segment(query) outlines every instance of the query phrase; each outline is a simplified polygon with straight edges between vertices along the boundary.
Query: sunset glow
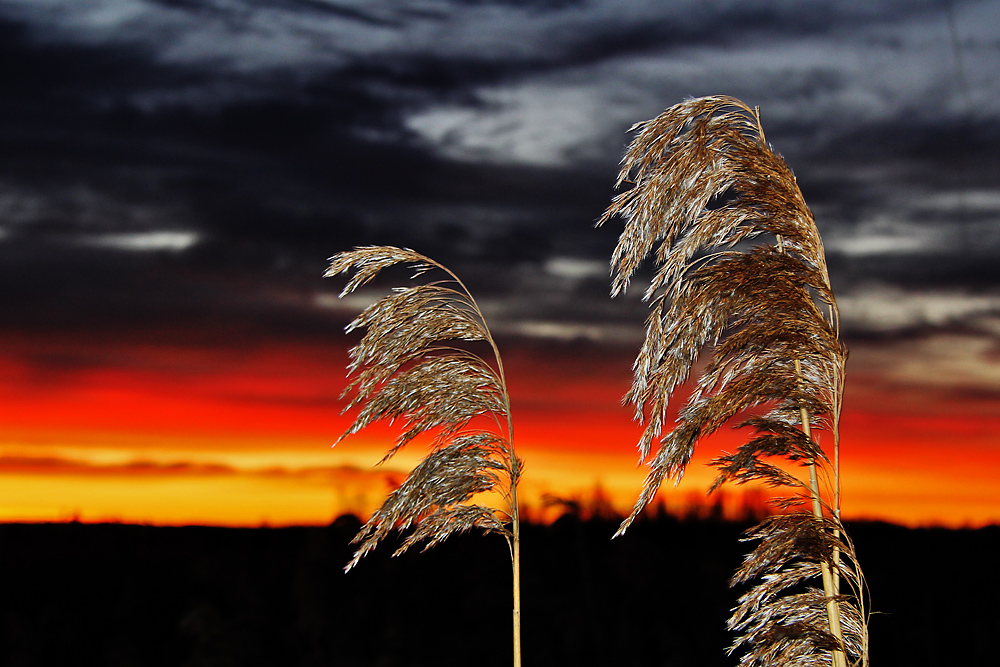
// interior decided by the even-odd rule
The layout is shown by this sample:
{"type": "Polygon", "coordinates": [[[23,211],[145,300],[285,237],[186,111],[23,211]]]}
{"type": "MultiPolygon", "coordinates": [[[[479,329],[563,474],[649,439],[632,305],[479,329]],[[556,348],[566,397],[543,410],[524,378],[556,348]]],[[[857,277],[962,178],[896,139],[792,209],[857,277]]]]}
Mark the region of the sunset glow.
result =
{"type": "MultiPolygon", "coordinates": [[[[382,468],[375,468],[394,432],[389,426],[377,426],[330,447],[349,422],[336,399],[343,385],[345,353],[339,348],[305,345],[244,353],[145,347],[113,351],[94,344],[89,354],[118,359],[98,368],[79,368],[46,375],[8,358],[0,375],[0,521],[115,521],[155,524],[265,525],[324,524],[345,511],[366,516],[401,479],[424,451],[415,442],[382,468]]],[[[982,525],[1000,520],[1000,498],[992,472],[1000,468],[1000,454],[992,444],[1000,418],[970,409],[956,415],[953,405],[929,405],[916,414],[911,403],[894,404],[890,392],[874,404],[863,390],[852,393],[849,386],[842,438],[844,512],[847,518],[878,518],[908,524],[982,525]]],[[[542,519],[555,516],[542,505],[547,495],[587,502],[596,495],[609,499],[620,513],[628,510],[643,481],[634,445],[640,431],[619,399],[629,385],[630,362],[625,352],[599,355],[594,349],[566,346],[553,352],[513,346],[508,357],[517,448],[527,465],[520,492],[531,516],[542,519]]],[[[727,429],[702,444],[681,485],[663,489],[659,497],[669,510],[682,513],[701,503],[714,472],[705,464],[722,450],[739,446],[743,433],[727,429]]],[[[741,507],[743,490],[729,488],[721,500],[731,515],[741,507]]],[[[25,353],[26,342],[10,341],[7,347],[25,353]]],[[[47,349],[37,342],[30,344],[39,355],[47,349]]]]}

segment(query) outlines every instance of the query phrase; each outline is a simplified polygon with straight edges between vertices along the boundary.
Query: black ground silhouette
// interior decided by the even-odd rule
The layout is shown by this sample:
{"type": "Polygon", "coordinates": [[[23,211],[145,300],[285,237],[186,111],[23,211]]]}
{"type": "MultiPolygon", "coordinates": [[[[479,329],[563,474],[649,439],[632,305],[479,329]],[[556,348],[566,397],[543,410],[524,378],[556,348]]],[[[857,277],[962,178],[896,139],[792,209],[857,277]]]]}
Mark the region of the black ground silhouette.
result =
{"type": "MultiPolygon", "coordinates": [[[[510,661],[509,559],[501,537],[461,536],[431,551],[391,559],[392,544],[383,546],[349,575],[341,572],[352,551],[348,541],[360,525],[355,517],[342,517],[329,527],[269,529],[165,528],[125,525],[44,524],[0,525],[0,664],[11,666],[48,665],[213,665],[460,666],[507,666],[510,661]]],[[[723,653],[731,638],[723,626],[737,595],[727,584],[745,548],[735,539],[748,524],[661,516],[639,522],[624,536],[611,542],[615,519],[583,521],[569,514],[549,526],[527,525],[524,534],[524,660],[531,665],[722,666],[737,663],[723,653]]],[[[872,592],[872,665],[986,665],[995,662],[994,639],[1000,631],[1000,583],[991,570],[1000,547],[1000,526],[975,530],[909,529],[882,523],[856,523],[851,526],[872,592]]]]}

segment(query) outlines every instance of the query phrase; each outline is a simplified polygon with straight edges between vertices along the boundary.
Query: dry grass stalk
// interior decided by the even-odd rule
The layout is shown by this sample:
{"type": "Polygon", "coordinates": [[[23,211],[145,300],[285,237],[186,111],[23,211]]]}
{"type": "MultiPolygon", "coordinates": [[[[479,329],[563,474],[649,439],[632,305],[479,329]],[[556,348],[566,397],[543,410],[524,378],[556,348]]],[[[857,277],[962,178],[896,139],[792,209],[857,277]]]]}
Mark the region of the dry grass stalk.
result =
{"type": "Polygon", "coordinates": [[[382,270],[401,263],[412,267],[414,278],[436,269],[446,275],[442,280],[397,289],[370,306],[348,325],[347,331],[366,330],[360,342],[350,350],[349,375],[352,379],[343,396],[354,395],[345,409],[360,408],[354,422],[337,442],[379,420],[401,420],[404,430],[382,459],[383,463],[405,445],[422,434],[430,437],[431,450],[359,531],[353,542],[360,546],[344,570],[350,570],[393,530],[411,531],[394,556],[422,542],[425,550],[454,534],[475,528],[505,536],[511,552],[514,592],[514,666],[520,666],[519,523],[517,489],[523,463],[514,452],[508,394],[500,354],[475,300],[457,276],[440,264],[412,250],[393,247],[363,247],[332,256],[325,278],[354,271],[341,293],[341,298],[373,279],[382,270]],[[491,349],[495,367],[476,354],[455,345],[456,341],[487,343],[491,349]],[[473,498],[489,491],[500,495],[505,510],[474,503],[473,498]],[[471,422],[484,416],[493,422],[489,430],[471,427],[471,422]]]}
{"type": "Polygon", "coordinates": [[[640,264],[651,253],[657,268],[643,298],[650,303],[645,342],[634,364],[634,382],[627,396],[644,428],[638,447],[649,471],[640,497],[617,533],[623,533],[668,477],[679,482],[698,442],[735,418],[753,433],[737,451],[712,461],[719,472],[711,490],[728,481],[761,483],[787,492],[774,503],[782,510],[749,532],[747,539],[759,541],[733,579],[734,584],[755,582],[736,607],[728,626],[739,634],[729,653],[742,649],[741,666],[867,665],[867,633],[861,592],[864,582],[840,520],[838,432],[846,352],[838,337],[838,317],[819,233],[790,169],[766,142],[757,111],[730,97],[706,97],[677,104],[656,118],[632,127],[640,130],[625,155],[617,186],[631,182],[632,187],[616,196],[598,224],[620,215],[626,223],[613,257],[613,295],[623,292],[640,264]],[[697,358],[708,349],[710,359],[671,430],[664,434],[668,403],[675,389],[687,380],[697,358]],[[835,452],[833,467],[815,436],[817,429],[831,433],[835,452]],[[840,581],[847,581],[855,595],[841,595],[840,581]],[[823,590],[809,584],[820,578],[823,590]],[[822,493],[824,481],[834,491],[822,493]]]}

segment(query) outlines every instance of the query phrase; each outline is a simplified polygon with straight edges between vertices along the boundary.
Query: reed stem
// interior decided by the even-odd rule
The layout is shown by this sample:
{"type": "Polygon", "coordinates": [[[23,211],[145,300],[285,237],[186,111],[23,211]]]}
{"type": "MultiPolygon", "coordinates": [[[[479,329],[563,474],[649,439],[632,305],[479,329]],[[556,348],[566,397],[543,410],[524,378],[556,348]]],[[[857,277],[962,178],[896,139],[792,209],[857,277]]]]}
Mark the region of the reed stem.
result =
{"type": "MultiPolygon", "coordinates": [[[[826,603],[827,615],[831,633],[843,646],[843,640],[839,604],[836,599],[838,583],[834,581],[834,575],[829,564],[823,560],[820,564],[826,603]]],[[[814,458],[810,458],[808,463],[813,514],[817,520],[822,520],[824,516],[820,497],[816,462],[814,458]]],[[[805,407],[800,407],[802,431],[811,440],[811,431],[809,414],[805,407]]],[[[830,651],[834,667],[847,667],[846,656],[842,649],[830,651]]],[[[801,362],[795,358],[794,363],[797,376],[801,377],[801,362]]]]}
{"type": "Polygon", "coordinates": [[[516,491],[516,484],[514,484],[511,491],[513,507],[512,520],[513,600],[513,667],[521,667],[521,621],[520,614],[521,610],[520,569],[519,557],[520,547],[520,525],[516,491]]]}
{"type": "MultiPolygon", "coordinates": [[[[493,337],[489,334],[488,341],[493,350],[501,383],[504,388],[504,403],[507,422],[508,464],[510,468],[508,472],[510,483],[509,504],[511,523],[511,541],[513,604],[513,667],[521,667],[521,615],[520,564],[520,524],[517,488],[520,477],[520,464],[514,449],[513,438],[513,424],[511,414],[510,401],[503,364],[497,345],[493,337]]],[[[468,295],[485,326],[485,318],[472,296],[466,289],[468,295]]]]}

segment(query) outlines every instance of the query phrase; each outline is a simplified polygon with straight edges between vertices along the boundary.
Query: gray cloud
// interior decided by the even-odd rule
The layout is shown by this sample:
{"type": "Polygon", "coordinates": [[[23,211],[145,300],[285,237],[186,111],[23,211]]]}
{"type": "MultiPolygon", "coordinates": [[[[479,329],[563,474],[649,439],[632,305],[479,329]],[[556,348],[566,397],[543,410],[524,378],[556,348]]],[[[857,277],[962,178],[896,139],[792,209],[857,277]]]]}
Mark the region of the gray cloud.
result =
{"type": "MultiPolygon", "coordinates": [[[[645,308],[635,299],[608,301],[605,267],[617,227],[590,228],[608,202],[628,126],[689,95],[729,93],[761,106],[768,137],[794,168],[826,238],[835,287],[845,291],[848,334],[938,326],[934,318],[874,317],[879,285],[916,299],[965,298],[997,286],[995,263],[1000,257],[1000,92],[994,70],[1000,50],[1000,2],[953,2],[958,44],[952,40],[945,6],[935,2],[776,3],[772,2],[407,2],[86,0],[77,2],[19,0],[0,6],[0,58],[15,63],[0,121],[0,273],[5,327],[126,326],[244,327],[254,331],[325,331],[348,314],[330,306],[319,276],[325,256],[354,244],[385,243],[411,246],[445,261],[469,279],[505,335],[631,342],[640,331],[645,308]]],[[[959,307],[948,326],[980,317],[959,307]]]]}

